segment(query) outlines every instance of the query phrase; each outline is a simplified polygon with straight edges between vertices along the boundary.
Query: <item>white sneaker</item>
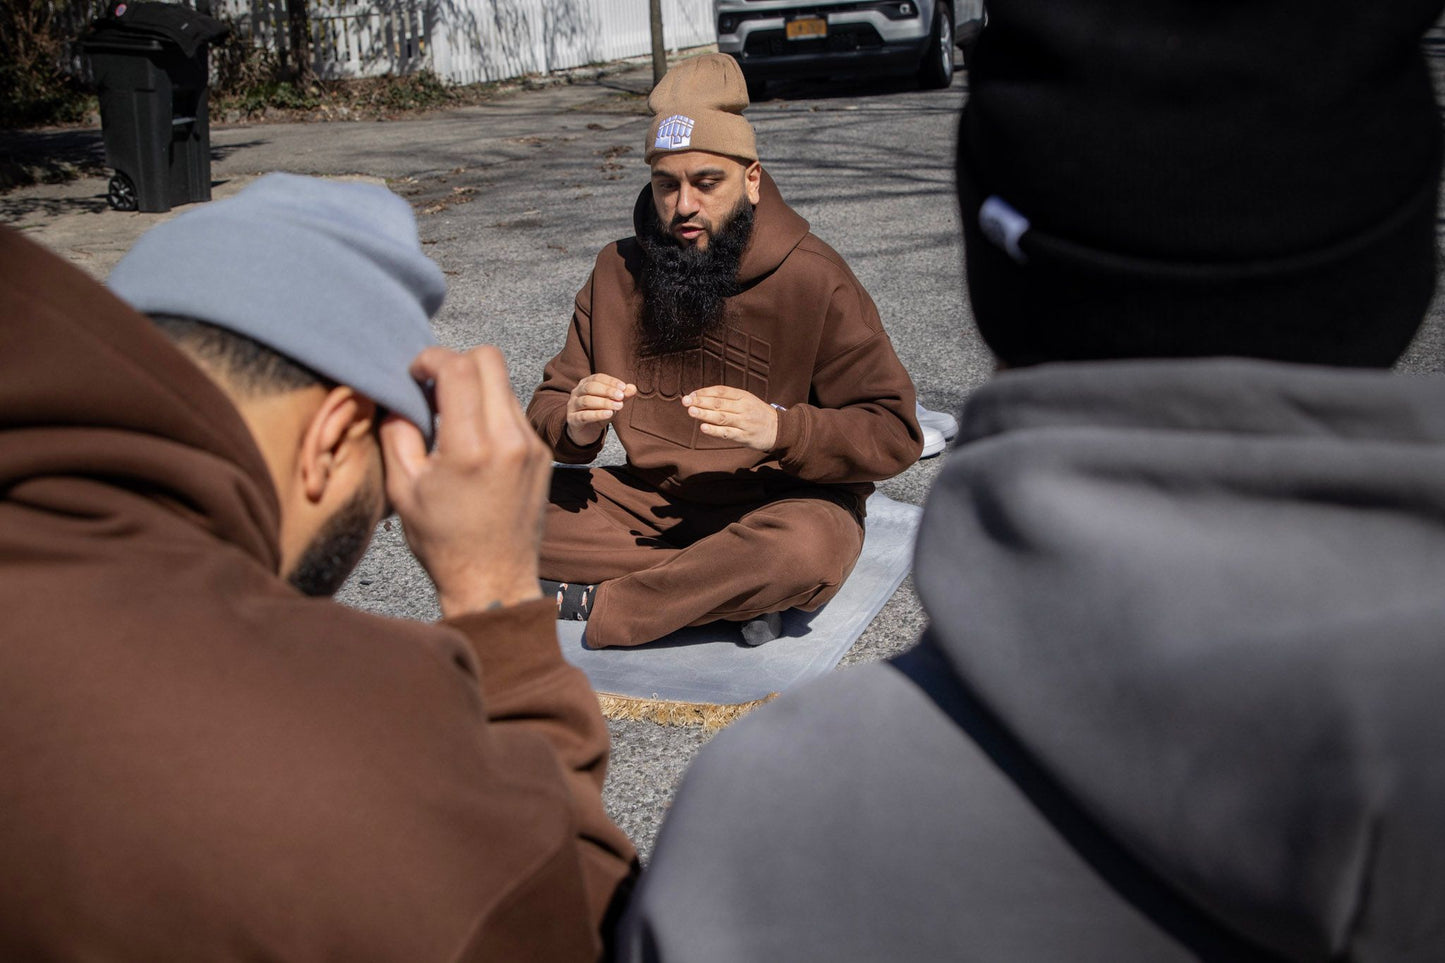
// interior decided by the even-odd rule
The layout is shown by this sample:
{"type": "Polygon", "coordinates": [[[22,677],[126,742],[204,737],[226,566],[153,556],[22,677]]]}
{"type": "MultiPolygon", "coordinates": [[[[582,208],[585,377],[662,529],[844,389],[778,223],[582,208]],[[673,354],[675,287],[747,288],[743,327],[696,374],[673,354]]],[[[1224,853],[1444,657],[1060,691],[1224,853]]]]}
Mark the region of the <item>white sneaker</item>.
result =
{"type": "Polygon", "coordinates": [[[920,458],[927,458],[938,454],[943,451],[947,444],[958,432],[958,423],[953,416],[945,412],[931,411],[916,402],[916,417],[922,430],[924,444],[920,458]]]}
{"type": "Polygon", "coordinates": [[[954,416],[946,412],[934,411],[925,408],[920,404],[916,402],[916,417],[920,424],[932,427],[939,432],[948,440],[952,440],[957,434],[959,427],[958,423],[954,416]]]}
{"type": "Polygon", "coordinates": [[[942,433],[935,428],[920,423],[923,440],[923,447],[920,455],[920,459],[928,458],[939,454],[946,448],[947,440],[942,433]]]}

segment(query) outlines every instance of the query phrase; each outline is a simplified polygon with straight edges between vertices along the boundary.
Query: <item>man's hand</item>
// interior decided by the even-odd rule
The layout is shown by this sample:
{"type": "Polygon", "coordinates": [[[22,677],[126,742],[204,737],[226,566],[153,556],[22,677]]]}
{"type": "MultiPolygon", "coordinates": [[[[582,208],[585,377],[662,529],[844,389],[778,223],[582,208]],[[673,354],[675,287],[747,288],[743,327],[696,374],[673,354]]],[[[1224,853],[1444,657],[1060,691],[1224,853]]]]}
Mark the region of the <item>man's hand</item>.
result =
{"type": "Polygon", "coordinates": [[[540,597],[537,568],[543,511],[551,470],[551,455],[529,424],[511,390],[505,363],[498,349],[486,345],[461,354],[439,347],[426,348],[411,364],[411,374],[420,381],[434,380],[437,417],[437,445],[429,455],[419,429],[397,416],[388,417],[380,429],[388,495],[403,524],[408,545],[436,585],[443,615],[449,617],[512,604],[540,597]]]}
{"type": "Polygon", "coordinates": [[[699,389],[683,397],[680,401],[688,407],[688,414],[699,422],[703,433],[716,437],[736,441],[747,447],[764,452],[772,451],[776,443],[778,427],[778,412],[771,405],[745,390],[723,386],[713,386],[699,389]]]}
{"type": "Polygon", "coordinates": [[[570,394],[566,416],[566,432],[574,444],[584,448],[598,441],[615,412],[621,409],[624,401],[637,393],[636,386],[605,374],[595,373],[581,380],[570,394]]]}

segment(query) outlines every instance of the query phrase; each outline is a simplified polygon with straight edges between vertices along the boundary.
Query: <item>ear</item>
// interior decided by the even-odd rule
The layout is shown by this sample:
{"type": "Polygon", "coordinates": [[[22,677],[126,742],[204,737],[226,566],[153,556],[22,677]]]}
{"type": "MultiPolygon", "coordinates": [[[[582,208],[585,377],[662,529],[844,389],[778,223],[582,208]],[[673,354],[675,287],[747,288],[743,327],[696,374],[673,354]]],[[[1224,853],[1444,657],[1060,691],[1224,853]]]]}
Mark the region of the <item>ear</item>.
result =
{"type": "Polygon", "coordinates": [[[753,161],[745,170],[744,174],[746,194],[750,203],[756,206],[760,201],[761,167],[760,161],[753,161]]]}
{"type": "Polygon", "coordinates": [[[375,403],[346,385],[330,389],[307,423],[302,436],[297,468],[303,491],[308,501],[319,504],[338,477],[350,480],[352,473],[369,471],[368,454],[379,412],[375,403]]]}

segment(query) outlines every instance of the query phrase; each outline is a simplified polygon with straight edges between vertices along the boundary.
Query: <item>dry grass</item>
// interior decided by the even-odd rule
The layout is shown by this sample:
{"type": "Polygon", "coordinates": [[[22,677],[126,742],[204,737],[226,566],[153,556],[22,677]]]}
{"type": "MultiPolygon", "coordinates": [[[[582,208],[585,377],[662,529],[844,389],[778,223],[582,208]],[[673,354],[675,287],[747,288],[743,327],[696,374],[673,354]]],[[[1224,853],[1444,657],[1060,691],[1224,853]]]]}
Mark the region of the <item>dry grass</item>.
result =
{"type": "Polygon", "coordinates": [[[773,700],[776,693],[764,699],[733,705],[646,700],[601,693],[596,693],[603,716],[610,719],[635,721],[642,720],[670,726],[700,727],[714,730],[723,728],[755,709],[773,700]]]}

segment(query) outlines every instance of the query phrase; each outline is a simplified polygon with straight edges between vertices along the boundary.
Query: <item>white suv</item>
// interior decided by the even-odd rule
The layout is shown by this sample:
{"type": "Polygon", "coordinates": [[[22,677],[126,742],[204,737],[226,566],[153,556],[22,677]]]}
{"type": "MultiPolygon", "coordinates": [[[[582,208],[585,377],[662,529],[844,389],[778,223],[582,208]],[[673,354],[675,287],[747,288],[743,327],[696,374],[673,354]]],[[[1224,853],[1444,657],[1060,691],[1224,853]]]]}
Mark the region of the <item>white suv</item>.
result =
{"type": "Polygon", "coordinates": [[[757,99],[770,78],[848,74],[915,73],[924,88],[946,88],[952,81],[955,37],[966,24],[970,34],[984,18],[984,0],[743,0],[714,0],[719,51],[736,57],[748,81],[750,94],[757,99]]]}

